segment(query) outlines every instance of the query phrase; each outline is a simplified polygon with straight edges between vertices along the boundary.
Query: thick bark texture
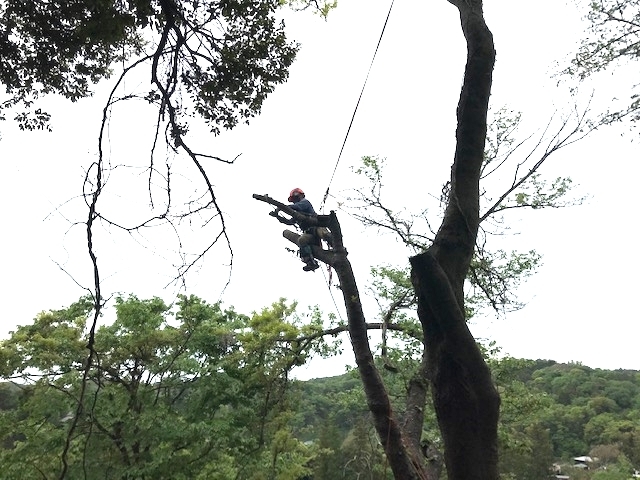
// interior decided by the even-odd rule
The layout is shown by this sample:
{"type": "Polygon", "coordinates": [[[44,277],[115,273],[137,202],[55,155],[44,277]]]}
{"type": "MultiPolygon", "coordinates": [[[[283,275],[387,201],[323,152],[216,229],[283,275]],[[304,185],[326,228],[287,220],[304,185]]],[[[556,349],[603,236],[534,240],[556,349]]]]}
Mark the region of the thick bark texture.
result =
{"type": "Polygon", "coordinates": [[[431,247],[423,253],[411,258],[412,280],[418,299],[418,316],[423,326],[427,356],[427,364],[435,408],[445,447],[445,462],[449,480],[498,480],[497,459],[497,426],[500,401],[488,368],[477,345],[466,324],[464,314],[463,287],[475,246],[479,223],[479,180],[485,145],[487,113],[495,55],[492,36],[484,20],[481,0],[448,0],[459,8],[462,27],[467,43],[467,63],[457,113],[456,150],[451,172],[451,190],[443,221],[431,247]]]}

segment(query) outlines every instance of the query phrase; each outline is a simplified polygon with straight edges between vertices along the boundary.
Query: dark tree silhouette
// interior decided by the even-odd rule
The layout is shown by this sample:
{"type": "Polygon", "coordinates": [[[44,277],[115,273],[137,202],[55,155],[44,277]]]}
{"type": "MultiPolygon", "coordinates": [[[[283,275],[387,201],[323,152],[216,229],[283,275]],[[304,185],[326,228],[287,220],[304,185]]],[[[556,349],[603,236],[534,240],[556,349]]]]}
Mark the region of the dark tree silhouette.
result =
{"type": "Polygon", "coordinates": [[[464,283],[472,259],[480,221],[479,201],[480,197],[479,185],[487,130],[487,116],[495,54],[492,35],[483,18],[482,1],[449,0],[459,9],[462,27],[467,44],[467,61],[462,89],[457,109],[456,150],[452,167],[448,202],[442,223],[430,248],[411,258],[412,281],[418,297],[418,317],[423,327],[427,370],[432,389],[433,400],[445,447],[445,461],[449,479],[498,479],[497,426],[500,400],[488,368],[478,347],[465,322],[464,307],[464,283]]]}

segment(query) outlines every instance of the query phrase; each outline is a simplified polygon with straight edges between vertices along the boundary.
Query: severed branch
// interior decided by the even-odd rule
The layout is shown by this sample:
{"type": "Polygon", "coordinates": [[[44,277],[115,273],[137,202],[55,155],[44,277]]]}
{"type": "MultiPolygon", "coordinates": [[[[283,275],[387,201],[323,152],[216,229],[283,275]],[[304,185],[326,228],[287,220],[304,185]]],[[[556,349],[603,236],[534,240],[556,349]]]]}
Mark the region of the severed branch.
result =
{"type": "Polygon", "coordinates": [[[252,194],[252,197],[257,200],[272,205],[276,207],[276,213],[281,211],[293,218],[294,222],[291,222],[283,217],[279,216],[279,222],[290,225],[296,223],[311,227],[316,226],[331,228],[331,215],[319,215],[313,216],[298,212],[287,205],[274,199],[267,195],[252,194]]]}

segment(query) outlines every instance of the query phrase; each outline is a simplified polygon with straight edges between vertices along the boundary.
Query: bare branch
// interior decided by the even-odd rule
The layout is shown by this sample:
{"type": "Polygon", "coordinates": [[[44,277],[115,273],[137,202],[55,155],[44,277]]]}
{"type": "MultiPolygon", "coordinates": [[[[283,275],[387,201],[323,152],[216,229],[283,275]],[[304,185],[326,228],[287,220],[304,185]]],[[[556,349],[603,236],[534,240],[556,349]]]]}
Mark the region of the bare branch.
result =
{"type": "Polygon", "coordinates": [[[505,205],[504,202],[508,196],[521,187],[537,173],[540,168],[549,157],[560,150],[584,138],[595,131],[602,124],[598,123],[592,123],[587,120],[587,114],[590,110],[588,105],[581,113],[575,109],[573,114],[564,118],[556,132],[545,142],[546,146],[540,157],[524,174],[520,175],[520,168],[532,157],[544,140],[545,135],[552,125],[553,116],[549,121],[534,147],[524,160],[516,165],[513,182],[500,196],[480,217],[480,222],[484,221],[492,215],[500,211],[512,208],[532,207],[525,202],[513,205],[505,205]],[[571,126],[571,118],[575,118],[575,124],[571,126]]]}

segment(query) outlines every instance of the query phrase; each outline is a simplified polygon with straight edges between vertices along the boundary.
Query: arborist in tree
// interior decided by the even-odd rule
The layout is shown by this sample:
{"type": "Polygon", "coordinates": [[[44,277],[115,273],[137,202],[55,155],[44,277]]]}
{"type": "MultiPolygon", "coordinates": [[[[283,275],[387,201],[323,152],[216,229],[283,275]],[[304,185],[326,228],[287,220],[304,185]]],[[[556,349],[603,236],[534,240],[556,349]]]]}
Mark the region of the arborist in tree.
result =
{"type": "MultiPolygon", "coordinates": [[[[301,259],[305,264],[303,271],[313,271],[320,267],[313,255],[311,245],[321,246],[320,240],[323,238],[327,239],[329,234],[327,229],[322,229],[304,224],[304,222],[297,222],[303,232],[298,241],[298,246],[300,247],[299,254],[301,259]],[[326,230],[326,235],[325,232],[319,230],[326,230]]],[[[288,201],[291,202],[290,208],[306,215],[313,216],[317,215],[310,201],[306,199],[303,191],[299,188],[294,188],[289,195],[288,201]]],[[[279,219],[283,223],[290,224],[297,223],[294,221],[289,221],[278,215],[278,210],[270,212],[270,215],[279,219]]]]}

